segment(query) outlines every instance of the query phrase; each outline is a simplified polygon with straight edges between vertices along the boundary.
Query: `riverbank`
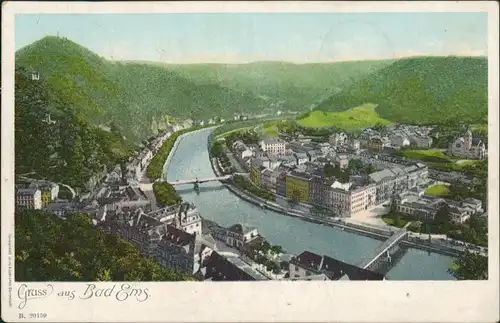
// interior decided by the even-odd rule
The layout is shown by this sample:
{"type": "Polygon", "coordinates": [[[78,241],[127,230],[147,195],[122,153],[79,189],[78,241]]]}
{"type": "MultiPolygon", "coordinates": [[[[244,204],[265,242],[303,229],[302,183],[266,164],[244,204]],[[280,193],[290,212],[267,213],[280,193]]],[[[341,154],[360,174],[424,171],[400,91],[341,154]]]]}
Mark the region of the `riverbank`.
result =
{"type": "Polygon", "coordinates": [[[182,139],[188,135],[192,135],[210,129],[214,129],[220,127],[218,126],[213,126],[209,127],[205,127],[198,129],[197,129],[190,131],[185,132],[177,136],[173,145],[169,152],[167,157],[164,163],[162,171],[162,174],[165,174],[165,172],[173,156],[177,150],[180,142],[182,141],[182,139]]]}
{"type": "Polygon", "coordinates": [[[151,160],[148,165],[146,169],[146,174],[149,179],[154,180],[158,179],[162,177],[165,171],[165,166],[170,162],[173,150],[174,154],[177,149],[179,143],[179,139],[182,139],[187,133],[191,134],[207,129],[215,128],[219,126],[214,126],[213,125],[200,127],[198,126],[180,130],[171,134],[162,145],[157,153],[151,160]]]}

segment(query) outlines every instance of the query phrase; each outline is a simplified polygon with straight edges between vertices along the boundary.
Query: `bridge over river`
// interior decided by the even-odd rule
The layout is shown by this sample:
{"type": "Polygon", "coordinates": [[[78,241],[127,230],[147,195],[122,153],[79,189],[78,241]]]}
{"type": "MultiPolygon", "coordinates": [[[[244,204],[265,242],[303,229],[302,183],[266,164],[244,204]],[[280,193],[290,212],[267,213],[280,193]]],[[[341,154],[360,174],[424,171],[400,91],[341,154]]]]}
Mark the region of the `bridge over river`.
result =
{"type": "MultiPolygon", "coordinates": [[[[166,182],[174,186],[179,185],[194,184],[195,188],[197,188],[199,184],[209,182],[224,181],[229,179],[236,175],[244,176],[249,175],[246,173],[234,173],[229,175],[199,178],[189,179],[177,180],[173,180],[159,179],[155,180],[155,183],[166,182]]],[[[152,190],[153,183],[141,183],[139,187],[143,190],[152,190]]]]}
{"type": "Polygon", "coordinates": [[[407,229],[411,222],[408,222],[406,225],[398,230],[390,237],[377,248],[375,252],[375,256],[373,258],[365,260],[358,265],[360,267],[364,269],[368,269],[372,266],[385,254],[387,254],[387,256],[390,260],[390,252],[397,248],[398,243],[403,239],[407,237],[408,233],[407,229]]]}

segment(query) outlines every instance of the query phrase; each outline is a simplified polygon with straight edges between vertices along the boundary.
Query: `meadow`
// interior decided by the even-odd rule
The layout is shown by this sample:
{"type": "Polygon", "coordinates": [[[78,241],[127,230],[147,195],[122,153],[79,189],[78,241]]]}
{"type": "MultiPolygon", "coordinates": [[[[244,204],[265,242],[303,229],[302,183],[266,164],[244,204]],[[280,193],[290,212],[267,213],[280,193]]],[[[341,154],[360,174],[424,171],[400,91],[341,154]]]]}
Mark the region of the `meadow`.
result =
{"type": "Polygon", "coordinates": [[[376,105],[372,104],[363,104],[363,105],[341,112],[330,112],[315,110],[307,114],[298,120],[299,124],[306,127],[313,127],[317,128],[334,126],[347,131],[372,127],[377,124],[388,125],[392,124],[392,122],[381,117],[379,115],[376,111],[376,105]]]}
{"type": "Polygon", "coordinates": [[[436,184],[436,185],[429,187],[425,192],[426,194],[439,197],[446,197],[449,195],[450,189],[449,191],[449,186],[444,184],[436,184]]]}

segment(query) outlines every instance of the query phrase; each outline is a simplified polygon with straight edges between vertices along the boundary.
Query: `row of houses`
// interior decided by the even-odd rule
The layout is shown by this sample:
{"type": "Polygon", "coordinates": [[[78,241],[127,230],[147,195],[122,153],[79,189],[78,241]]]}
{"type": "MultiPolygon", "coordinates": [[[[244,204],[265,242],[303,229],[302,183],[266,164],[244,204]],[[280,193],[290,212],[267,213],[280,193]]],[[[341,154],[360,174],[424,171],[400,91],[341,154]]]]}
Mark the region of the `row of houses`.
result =
{"type": "Polygon", "coordinates": [[[59,185],[55,183],[47,181],[30,181],[32,182],[18,183],[15,184],[15,188],[16,208],[21,209],[32,209],[39,210],[48,205],[52,203],[57,199],[59,192],[59,185]]]}
{"type": "Polygon", "coordinates": [[[204,231],[202,218],[195,205],[185,202],[156,210],[152,210],[138,188],[128,187],[119,194],[113,194],[107,198],[100,199],[101,206],[93,214],[96,226],[109,233],[117,235],[132,242],[144,256],[156,259],[161,265],[196,277],[201,280],[260,280],[268,278],[253,268],[248,262],[227,258],[219,254],[215,238],[231,247],[242,250],[262,239],[255,228],[249,228],[239,224],[226,228],[219,227],[211,232],[204,231]]]}
{"type": "Polygon", "coordinates": [[[127,166],[127,172],[126,176],[129,180],[133,180],[139,182],[142,180],[145,172],[149,163],[153,157],[153,151],[147,147],[140,152],[138,156],[132,157],[127,166]]]}
{"type": "Polygon", "coordinates": [[[473,198],[468,198],[460,202],[441,198],[438,197],[425,195],[423,191],[418,192],[410,191],[398,195],[395,200],[397,207],[397,211],[401,213],[427,219],[434,219],[439,210],[446,204],[448,207],[451,220],[456,223],[463,223],[469,219],[473,215],[480,215],[484,213],[481,201],[473,198]]]}
{"type": "MultiPolygon", "coordinates": [[[[428,173],[427,166],[423,164],[417,164],[405,167],[395,167],[375,172],[365,176],[350,176],[348,182],[334,177],[326,177],[323,170],[323,165],[310,163],[290,169],[282,167],[274,170],[261,166],[251,168],[250,178],[255,185],[260,186],[281,196],[298,201],[313,204],[331,210],[339,217],[348,217],[388,201],[395,195],[423,186],[427,181],[428,173]]],[[[336,157],[335,167],[341,168],[348,167],[348,158],[336,157]]]]}
{"type": "Polygon", "coordinates": [[[142,207],[126,206],[117,204],[113,204],[111,208],[104,208],[103,213],[96,225],[108,233],[115,234],[132,242],[144,256],[154,258],[166,267],[175,269],[188,274],[196,274],[202,266],[204,260],[214,249],[215,242],[213,238],[202,234],[202,219],[194,205],[187,203],[183,203],[166,207],[158,210],[146,212],[142,207]]]}
{"type": "Polygon", "coordinates": [[[348,180],[331,177],[327,178],[324,174],[324,166],[328,163],[341,170],[349,167],[349,156],[361,156],[359,151],[354,153],[353,144],[359,149],[359,142],[351,140],[345,133],[335,133],[330,136],[329,143],[313,143],[307,140],[300,140],[288,142],[277,138],[262,140],[256,148],[239,141],[234,143],[232,149],[236,156],[250,172],[250,179],[256,185],[262,187],[279,195],[298,201],[317,205],[332,211],[338,217],[348,217],[388,201],[395,195],[422,186],[427,182],[428,174],[427,166],[421,163],[392,166],[396,164],[382,165],[382,169],[367,176],[351,176],[348,180]],[[336,153],[342,149],[349,149],[350,155],[336,153]]]}
{"type": "Polygon", "coordinates": [[[247,145],[240,141],[236,141],[231,148],[235,156],[243,166],[248,169],[252,167],[262,167],[274,169],[280,166],[290,167],[316,161],[325,162],[329,160],[333,163],[339,163],[343,168],[347,167],[347,162],[346,157],[335,152],[328,143],[312,144],[306,144],[298,142],[294,142],[287,144],[281,140],[276,138],[272,141],[264,140],[258,146],[247,145]],[[270,147],[268,143],[277,141],[278,143],[270,147]]]}
{"type": "Polygon", "coordinates": [[[430,132],[433,127],[423,126],[401,125],[391,125],[384,128],[383,133],[374,129],[368,128],[364,129],[362,133],[361,140],[362,144],[373,150],[380,150],[386,147],[398,149],[411,145],[420,148],[430,148],[433,141],[430,132]]]}

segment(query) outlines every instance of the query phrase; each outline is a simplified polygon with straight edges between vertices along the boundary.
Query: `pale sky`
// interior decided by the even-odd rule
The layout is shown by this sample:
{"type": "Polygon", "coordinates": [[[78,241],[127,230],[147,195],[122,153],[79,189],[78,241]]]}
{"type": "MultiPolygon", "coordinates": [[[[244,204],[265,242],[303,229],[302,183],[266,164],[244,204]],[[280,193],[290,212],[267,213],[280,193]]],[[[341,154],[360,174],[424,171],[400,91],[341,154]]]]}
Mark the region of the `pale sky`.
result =
{"type": "Polygon", "coordinates": [[[16,15],[15,25],[16,35],[16,50],[48,35],[66,37],[108,59],[123,60],[145,60],[172,63],[188,63],[217,62],[234,63],[254,61],[275,60],[303,63],[307,62],[372,59],[422,55],[448,55],[487,56],[487,13],[282,13],[202,14],[178,14],[28,14],[16,15]]]}

